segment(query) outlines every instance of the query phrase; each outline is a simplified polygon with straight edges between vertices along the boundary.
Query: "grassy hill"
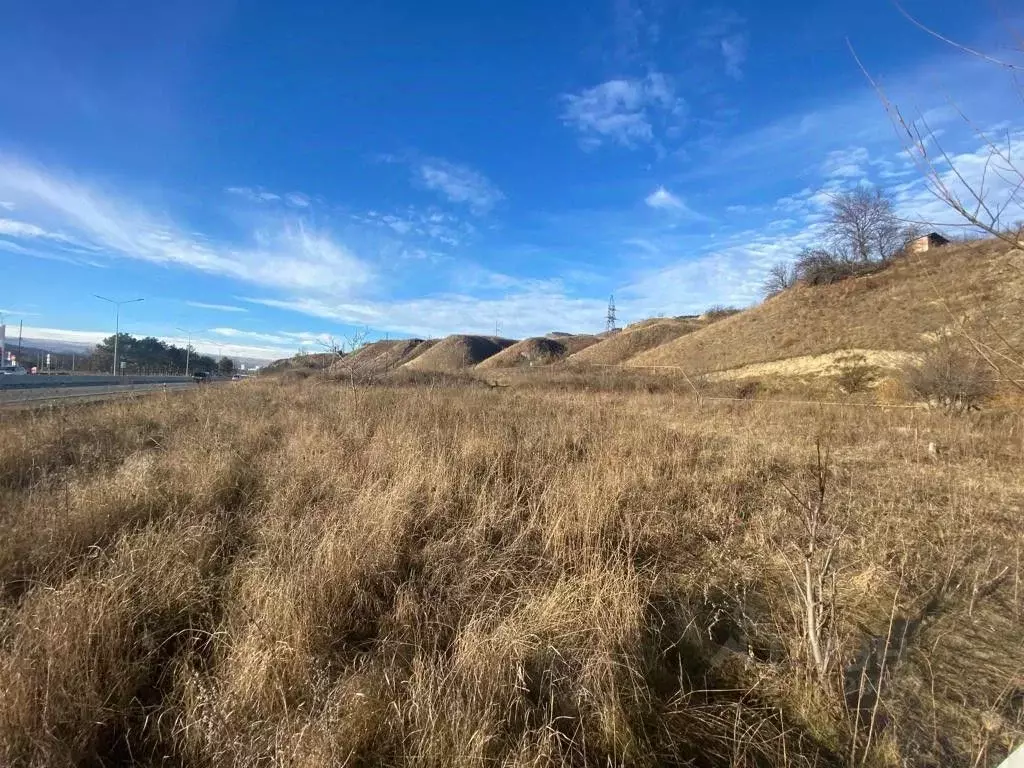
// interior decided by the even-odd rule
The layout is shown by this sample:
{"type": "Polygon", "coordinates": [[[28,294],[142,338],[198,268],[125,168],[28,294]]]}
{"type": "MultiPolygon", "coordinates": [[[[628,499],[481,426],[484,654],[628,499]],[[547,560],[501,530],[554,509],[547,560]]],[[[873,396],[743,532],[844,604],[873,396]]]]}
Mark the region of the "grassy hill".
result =
{"type": "Polygon", "coordinates": [[[597,364],[620,364],[641,353],[693,332],[702,327],[702,323],[695,318],[673,319],[669,318],[638,322],[569,357],[569,362],[597,364]]]}
{"type": "Polygon", "coordinates": [[[477,368],[483,370],[514,367],[526,365],[545,365],[560,361],[573,354],[600,342],[598,337],[591,335],[580,335],[558,334],[553,337],[532,337],[515,343],[479,364],[477,368]]]}
{"type": "Polygon", "coordinates": [[[513,340],[498,337],[454,334],[434,344],[430,349],[406,363],[404,367],[417,370],[425,370],[443,372],[453,372],[473,367],[515,343],[513,340]]]}
{"type": "Polygon", "coordinates": [[[880,272],[825,286],[797,286],[750,309],[628,358],[626,366],[677,365],[691,371],[809,374],[828,368],[837,354],[857,350],[875,365],[891,366],[926,348],[938,335],[955,329],[961,323],[998,352],[1012,354],[1010,347],[1020,349],[1024,331],[1020,320],[1024,304],[1024,254],[995,241],[978,241],[899,259],[880,272]]]}
{"type": "Polygon", "coordinates": [[[289,358],[279,359],[263,367],[262,372],[266,374],[282,373],[295,370],[306,371],[320,371],[329,367],[340,359],[339,355],[332,352],[300,354],[289,358]]]}
{"type": "Polygon", "coordinates": [[[332,372],[343,374],[351,373],[363,375],[381,373],[398,367],[414,359],[428,350],[435,344],[437,340],[407,339],[398,340],[382,340],[365,345],[336,363],[332,367],[332,372]]]}

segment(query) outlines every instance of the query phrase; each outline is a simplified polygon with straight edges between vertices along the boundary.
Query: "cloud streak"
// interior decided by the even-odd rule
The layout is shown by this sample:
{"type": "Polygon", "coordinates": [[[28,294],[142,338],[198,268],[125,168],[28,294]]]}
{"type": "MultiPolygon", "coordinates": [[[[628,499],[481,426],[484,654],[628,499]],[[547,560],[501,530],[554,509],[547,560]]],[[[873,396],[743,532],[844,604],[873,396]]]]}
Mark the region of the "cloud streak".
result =
{"type": "Polygon", "coordinates": [[[681,214],[694,219],[704,218],[702,216],[690,208],[682,199],[669,191],[663,186],[659,186],[656,190],[646,197],[644,202],[649,207],[658,210],[681,214]]]}
{"type": "Polygon", "coordinates": [[[416,171],[419,182],[428,189],[437,193],[450,202],[468,206],[473,213],[480,215],[488,213],[497,204],[504,199],[504,195],[497,186],[481,173],[469,167],[438,158],[421,161],[417,166],[416,171]]]}
{"type": "Polygon", "coordinates": [[[743,68],[747,55],[747,36],[743,34],[734,34],[723,38],[720,42],[720,48],[724,61],[726,73],[735,80],[740,80],[743,76],[743,68]]]}
{"type": "Polygon", "coordinates": [[[208,303],[195,301],[185,301],[186,305],[196,308],[222,312],[237,313],[245,313],[250,310],[242,307],[212,303],[208,303]]]}
{"type": "Polygon", "coordinates": [[[183,267],[263,286],[288,290],[346,293],[367,286],[373,279],[373,269],[326,233],[299,219],[280,219],[253,233],[245,247],[188,233],[164,216],[160,216],[73,179],[6,157],[0,157],[0,195],[14,200],[24,221],[15,226],[8,224],[5,232],[16,244],[46,237],[58,251],[48,256],[76,259],[84,248],[94,258],[134,259],[169,267],[183,267]]]}
{"type": "Polygon", "coordinates": [[[590,151],[610,142],[629,149],[651,144],[660,139],[662,129],[675,129],[682,123],[686,109],[685,101],[677,95],[672,80],[661,72],[651,72],[643,79],[627,78],[613,79],[573,94],[564,94],[561,99],[563,108],[561,115],[563,123],[579,132],[581,146],[590,151]]]}

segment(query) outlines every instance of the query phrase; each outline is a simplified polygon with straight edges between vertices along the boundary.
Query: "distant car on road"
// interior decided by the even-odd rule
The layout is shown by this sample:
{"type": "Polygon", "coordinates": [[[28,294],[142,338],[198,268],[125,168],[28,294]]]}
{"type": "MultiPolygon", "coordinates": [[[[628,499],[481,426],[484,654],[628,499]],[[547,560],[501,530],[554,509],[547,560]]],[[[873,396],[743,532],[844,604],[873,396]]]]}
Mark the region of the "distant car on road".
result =
{"type": "Polygon", "coordinates": [[[4,365],[0,367],[0,375],[27,375],[26,369],[17,365],[4,365]]]}
{"type": "Polygon", "coordinates": [[[210,375],[206,372],[202,371],[194,372],[192,378],[197,383],[203,383],[209,381],[210,375]]]}

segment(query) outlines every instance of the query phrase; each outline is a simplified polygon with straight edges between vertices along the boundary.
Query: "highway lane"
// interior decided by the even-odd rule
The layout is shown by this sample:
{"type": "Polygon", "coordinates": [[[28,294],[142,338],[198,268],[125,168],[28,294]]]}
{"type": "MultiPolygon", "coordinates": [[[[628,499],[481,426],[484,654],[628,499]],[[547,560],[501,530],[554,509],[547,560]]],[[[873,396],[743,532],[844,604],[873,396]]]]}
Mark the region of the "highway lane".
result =
{"type": "Polygon", "coordinates": [[[200,386],[180,376],[175,382],[149,382],[134,384],[111,384],[87,386],[82,385],[58,387],[36,387],[20,388],[6,387],[0,388],[0,407],[65,402],[79,402],[148,393],[185,391],[192,390],[200,386]]]}
{"type": "Polygon", "coordinates": [[[0,377],[0,391],[31,389],[56,389],[86,387],[134,387],[155,384],[170,384],[191,383],[191,378],[183,376],[131,376],[75,375],[25,375],[17,376],[5,375],[0,377]]]}

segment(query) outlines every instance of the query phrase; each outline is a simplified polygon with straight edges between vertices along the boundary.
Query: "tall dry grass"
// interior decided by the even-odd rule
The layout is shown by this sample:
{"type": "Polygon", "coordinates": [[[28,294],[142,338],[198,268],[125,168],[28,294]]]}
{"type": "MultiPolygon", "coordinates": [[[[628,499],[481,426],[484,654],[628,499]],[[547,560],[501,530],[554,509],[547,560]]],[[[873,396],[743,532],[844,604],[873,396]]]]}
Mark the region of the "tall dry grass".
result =
{"type": "Polygon", "coordinates": [[[550,388],[477,388],[459,380],[366,387],[322,381],[262,382],[149,399],[4,415],[0,431],[0,692],[0,763],[6,766],[153,765],[220,766],[288,765],[501,766],[993,765],[1024,737],[1024,640],[1020,581],[1023,434],[1015,416],[984,413],[958,419],[911,411],[818,410],[753,402],[703,406],[669,392],[574,391],[564,376],[550,388]],[[836,552],[828,564],[815,555],[817,637],[837,650],[823,671],[813,660],[800,579],[809,541],[803,503],[817,503],[817,444],[829,451],[817,541],[836,552]]]}

